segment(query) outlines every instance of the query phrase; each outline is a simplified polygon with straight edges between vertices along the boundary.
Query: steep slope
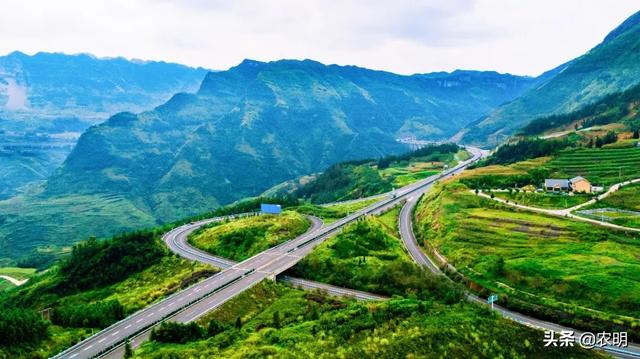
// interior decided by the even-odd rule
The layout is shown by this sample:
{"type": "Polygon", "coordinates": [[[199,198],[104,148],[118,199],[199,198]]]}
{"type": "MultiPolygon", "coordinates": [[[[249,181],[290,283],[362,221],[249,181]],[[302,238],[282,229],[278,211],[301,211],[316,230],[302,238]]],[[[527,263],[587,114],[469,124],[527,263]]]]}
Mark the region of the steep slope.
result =
{"type": "Polygon", "coordinates": [[[538,117],[570,112],[595,101],[611,93],[622,91],[640,82],[640,13],[636,13],[608,35],[603,42],[584,55],[556,69],[557,74],[529,91],[519,98],[495,110],[488,116],[465,129],[463,138],[464,142],[487,145],[494,145],[499,143],[531,120],[538,117]]]}
{"type": "Polygon", "coordinates": [[[247,196],[256,195],[276,184],[303,174],[316,172],[342,160],[377,157],[406,149],[395,138],[412,134],[433,139],[447,138],[466,124],[502,102],[522,93],[533,80],[509,75],[460,72],[451,74],[403,76],[353,67],[328,66],[312,61],[279,61],[268,63],[247,60],[228,71],[208,73],[197,94],[179,94],[155,110],[136,115],[121,113],[86,131],[63,165],[49,178],[42,193],[26,201],[65,203],[64,198],[81,195],[96,198],[95,218],[75,215],[60,207],[56,221],[73,225],[73,233],[61,226],[46,226],[52,218],[23,212],[16,216],[0,203],[0,212],[8,219],[2,228],[8,239],[3,245],[3,249],[17,237],[23,246],[36,243],[30,232],[37,233],[38,244],[54,239],[58,243],[70,243],[92,233],[106,235],[111,229],[106,223],[125,223],[113,218],[131,218],[131,213],[118,213],[118,209],[133,208],[158,220],[169,221],[214,208],[247,196]],[[101,198],[118,199],[119,206],[106,205],[101,198]],[[110,221],[102,215],[108,206],[110,221]]]}
{"type": "Polygon", "coordinates": [[[89,55],[68,55],[53,53],[39,53],[30,56],[16,51],[0,58],[0,118],[5,120],[0,122],[0,199],[13,195],[18,188],[32,181],[44,179],[61,163],[71,150],[80,134],[91,125],[104,121],[112,114],[123,111],[143,111],[165,102],[175,93],[181,91],[196,91],[207,71],[170,63],[131,61],[122,58],[99,59],[89,55]]]}

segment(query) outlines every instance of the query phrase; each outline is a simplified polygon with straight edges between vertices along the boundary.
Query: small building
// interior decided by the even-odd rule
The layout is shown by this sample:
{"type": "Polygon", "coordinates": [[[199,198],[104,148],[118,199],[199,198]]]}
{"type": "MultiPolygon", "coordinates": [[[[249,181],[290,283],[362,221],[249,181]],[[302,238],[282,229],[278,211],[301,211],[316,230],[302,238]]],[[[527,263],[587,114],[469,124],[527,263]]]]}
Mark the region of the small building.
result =
{"type": "Polygon", "coordinates": [[[544,186],[547,191],[555,192],[556,191],[569,191],[570,189],[570,185],[569,180],[565,179],[545,179],[545,181],[544,186]]]}
{"type": "Polygon", "coordinates": [[[569,180],[569,183],[573,192],[580,193],[591,193],[592,191],[592,187],[589,181],[581,176],[577,176],[569,180]]]}
{"type": "Polygon", "coordinates": [[[553,192],[566,192],[571,191],[577,193],[592,193],[592,187],[589,181],[583,177],[578,176],[571,179],[545,179],[544,187],[546,191],[553,192]]]}

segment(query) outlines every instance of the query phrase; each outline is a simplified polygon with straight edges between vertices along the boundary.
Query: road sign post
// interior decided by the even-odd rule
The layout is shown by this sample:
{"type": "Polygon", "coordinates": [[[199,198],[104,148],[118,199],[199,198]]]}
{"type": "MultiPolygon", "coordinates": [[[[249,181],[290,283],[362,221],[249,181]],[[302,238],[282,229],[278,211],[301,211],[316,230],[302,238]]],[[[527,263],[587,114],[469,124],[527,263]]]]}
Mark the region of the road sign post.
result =
{"type": "Polygon", "coordinates": [[[492,294],[487,298],[487,302],[491,304],[491,308],[493,311],[494,304],[499,298],[498,294],[492,294]]]}

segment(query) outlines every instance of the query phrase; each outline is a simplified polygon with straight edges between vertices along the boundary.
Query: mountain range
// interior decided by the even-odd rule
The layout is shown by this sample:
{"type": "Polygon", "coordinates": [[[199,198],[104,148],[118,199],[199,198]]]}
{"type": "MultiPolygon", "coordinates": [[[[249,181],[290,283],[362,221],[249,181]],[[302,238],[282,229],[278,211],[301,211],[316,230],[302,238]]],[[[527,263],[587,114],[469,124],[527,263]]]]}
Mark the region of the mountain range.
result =
{"type": "Polygon", "coordinates": [[[640,82],[640,12],[637,12],[608,34],[601,43],[582,56],[562,65],[542,76],[546,78],[517,99],[494,110],[487,116],[473,123],[458,134],[464,142],[486,146],[494,146],[500,143],[535,118],[571,112],[596,101],[609,94],[626,90],[640,82]]]}
{"type": "Polygon", "coordinates": [[[6,239],[1,245],[3,250],[23,253],[28,249],[53,243],[67,244],[90,235],[104,236],[120,231],[178,219],[215,208],[242,198],[258,194],[274,185],[301,175],[319,171],[339,161],[362,158],[374,158],[407,150],[396,138],[412,135],[434,140],[446,139],[464,126],[502,103],[513,99],[535,84],[536,79],[488,72],[463,71],[405,76],[350,66],[325,65],[314,61],[282,60],[268,63],[246,60],[228,71],[208,72],[196,93],[179,93],[153,110],[136,114],[124,111],[86,130],[62,165],[44,183],[29,194],[0,203],[0,220],[5,220],[0,230],[6,239]]]}
{"type": "Polygon", "coordinates": [[[19,52],[0,57],[0,199],[14,195],[19,188],[31,182],[44,179],[64,161],[82,132],[91,125],[102,122],[115,113],[123,111],[142,111],[166,102],[177,91],[196,91],[207,71],[203,69],[162,62],[130,60],[122,58],[97,58],[91,55],[68,55],[56,53],[38,53],[32,56],[19,52]]]}

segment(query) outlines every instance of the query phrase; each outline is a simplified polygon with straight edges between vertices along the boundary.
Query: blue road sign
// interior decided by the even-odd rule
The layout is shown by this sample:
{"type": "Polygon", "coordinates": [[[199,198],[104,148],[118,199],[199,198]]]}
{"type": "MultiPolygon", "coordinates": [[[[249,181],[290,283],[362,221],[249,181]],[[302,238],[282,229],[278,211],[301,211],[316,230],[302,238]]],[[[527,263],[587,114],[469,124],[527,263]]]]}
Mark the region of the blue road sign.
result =
{"type": "Polygon", "coordinates": [[[487,298],[487,303],[492,304],[497,301],[498,301],[499,297],[498,294],[493,294],[487,298]]]}
{"type": "Polygon", "coordinates": [[[262,213],[271,214],[279,214],[282,212],[281,205],[275,204],[261,204],[261,211],[262,213]]]}

